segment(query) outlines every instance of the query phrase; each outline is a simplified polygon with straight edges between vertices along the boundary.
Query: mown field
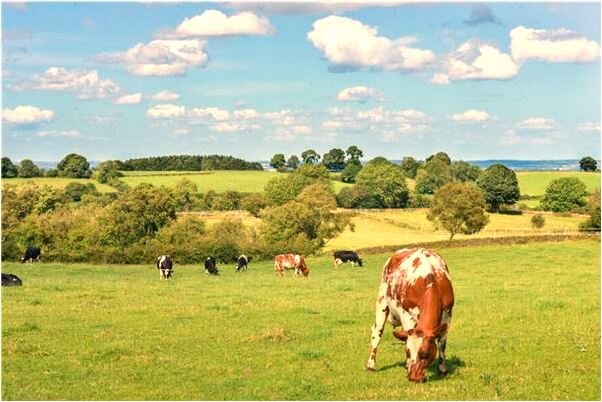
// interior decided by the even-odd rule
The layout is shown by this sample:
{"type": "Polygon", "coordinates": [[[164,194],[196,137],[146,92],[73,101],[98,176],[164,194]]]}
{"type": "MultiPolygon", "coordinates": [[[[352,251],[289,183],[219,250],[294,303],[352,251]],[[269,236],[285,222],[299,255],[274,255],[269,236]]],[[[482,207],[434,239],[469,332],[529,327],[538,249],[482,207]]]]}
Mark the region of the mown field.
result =
{"type": "Polygon", "coordinates": [[[582,181],[586,186],[588,192],[592,192],[595,188],[600,188],[601,184],[600,180],[601,180],[600,172],[580,172],[554,171],[529,172],[523,171],[516,173],[519,184],[521,195],[540,196],[544,195],[547,186],[552,180],[564,177],[575,177],[582,181]]]}
{"type": "Polygon", "coordinates": [[[450,373],[446,379],[438,378],[433,367],[425,384],[409,384],[405,377],[403,348],[387,327],[379,350],[376,373],[365,372],[374,304],[381,268],[388,255],[365,256],[366,268],[343,267],[333,270],[331,258],[309,258],[310,278],[276,277],[271,262],[252,263],[247,273],[235,274],[233,266],[221,266],[221,277],[208,277],[199,266],[178,266],[172,281],[160,282],[151,262],[146,266],[107,266],[3,263],[2,271],[15,273],[24,280],[23,288],[2,288],[2,400],[103,400],[286,400],[361,399],[398,400],[479,399],[600,400],[600,241],[585,240],[555,243],[436,250],[449,262],[457,300],[447,350],[450,373]]]}

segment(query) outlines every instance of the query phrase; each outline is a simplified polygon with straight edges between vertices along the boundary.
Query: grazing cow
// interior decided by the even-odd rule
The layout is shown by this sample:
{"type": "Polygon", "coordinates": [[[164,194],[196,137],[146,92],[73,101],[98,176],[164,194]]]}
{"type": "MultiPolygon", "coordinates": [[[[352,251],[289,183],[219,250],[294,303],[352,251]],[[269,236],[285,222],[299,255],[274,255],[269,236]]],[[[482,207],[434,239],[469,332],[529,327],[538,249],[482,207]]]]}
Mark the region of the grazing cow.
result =
{"type": "Polygon", "coordinates": [[[453,290],[447,265],[440,256],[423,248],[401,249],[387,260],[383,268],[382,277],[376,304],[376,318],[372,329],[371,350],[367,364],[367,370],[374,370],[377,349],[387,319],[395,326],[402,326],[393,332],[394,336],[404,342],[407,359],[406,363],[409,381],[421,382],[425,380],[425,371],[434,360],[438,349],[439,355],[439,372],[442,376],[446,374],[445,353],[447,334],[449,328],[454,300],[453,290]]]}
{"type": "Polygon", "coordinates": [[[210,256],[208,257],[207,257],[204,263],[205,268],[205,272],[212,275],[219,275],[218,269],[216,264],[216,260],[214,256],[210,256]]]}
{"type": "Polygon", "coordinates": [[[303,256],[295,254],[283,254],[275,256],[275,270],[278,275],[283,276],[285,269],[294,269],[296,275],[302,274],[307,277],[310,271],[310,270],[306,265],[303,256]]]}
{"type": "Polygon", "coordinates": [[[1,276],[1,286],[22,286],[22,282],[20,278],[13,274],[8,274],[2,273],[1,276]]]}
{"type": "Polygon", "coordinates": [[[168,255],[163,255],[158,257],[156,266],[159,271],[160,275],[160,280],[164,279],[168,280],[171,276],[173,271],[173,258],[168,255]]]}
{"type": "Polygon", "coordinates": [[[247,257],[247,256],[243,254],[238,257],[237,261],[236,272],[240,272],[244,270],[246,271],[247,270],[248,264],[252,259],[252,257],[247,257]]]}
{"type": "Polygon", "coordinates": [[[22,263],[27,262],[32,263],[35,259],[35,261],[39,261],[41,258],[41,249],[38,247],[28,246],[21,260],[22,263]]]}
{"type": "Polygon", "coordinates": [[[360,267],[363,267],[363,262],[361,258],[360,259],[356,252],[348,251],[334,251],[334,265],[336,269],[338,266],[346,262],[351,262],[352,268],[356,262],[360,267]]]}

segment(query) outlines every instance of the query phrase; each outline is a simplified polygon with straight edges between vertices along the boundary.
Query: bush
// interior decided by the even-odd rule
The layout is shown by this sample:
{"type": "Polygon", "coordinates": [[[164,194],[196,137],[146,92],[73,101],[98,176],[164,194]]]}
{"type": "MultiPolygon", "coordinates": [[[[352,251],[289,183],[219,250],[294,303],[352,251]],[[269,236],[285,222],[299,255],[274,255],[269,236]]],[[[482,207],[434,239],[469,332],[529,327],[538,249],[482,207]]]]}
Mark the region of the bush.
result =
{"type": "Polygon", "coordinates": [[[348,161],[340,176],[342,182],[349,183],[354,183],[357,175],[361,170],[362,166],[360,161],[356,159],[351,159],[353,160],[348,161]]]}
{"type": "Polygon", "coordinates": [[[241,207],[241,203],[242,197],[241,193],[234,191],[229,190],[222,193],[216,195],[213,200],[211,207],[212,210],[221,211],[228,211],[239,210],[241,207]]]}
{"type": "Polygon", "coordinates": [[[265,198],[270,205],[282,205],[294,199],[306,187],[315,182],[320,182],[326,185],[330,185],[329,174],[326,168],[321,165],[312,165],[306,164],[301,166],[298,170],[288,175],[274,178],[269,180],[264,189],[265,198]]]}
{"type": "Polygon", "coordinates": [[[363,209],[372,209],[383,208],[381,200],[367,187],[356,185],[352,187],[347,187],[340,190],[337,196],[337,203],[340,207],[352,209],[362,208],[363,209]]]}
{"type": "Polygon", "coordinates": [[[94,194],[98,193],[96,188],[93,183],[89,183],[85,184],[77,182],[70,182],[65,186],[64,191],[65,196],[70,200],[75,202],[79,202],[85,194],[94,194]]]}
{"type": "Polygon", "coordinates": [[[536,214],[532,216],[531,221],[531,226],[536,229],[540,229],[544,227],[545,223],[545,218],[543,215],[539,214],[536,214]]]}
{"type": "Polygon", "coordinates": [[[586,205],[586,202],[584,198],[586,194],[586,186],[582,181],[574,177],[565,177],[551,181],[546,189],[546,191],[540,205],[543,210],[557,212],[569,212],[579,207],[586,205]]]}
{"type": "Polygon", "coordinates": [[[431,198],[427,197],[414,191],[410,193],[410,195],[408,205],[409,208],[427,208],[431,207],[431,198]]]}
{"type": "Polygon", "coordinates": [[[601,208],[600,193],[600,189],[596,189],[593,193],[589,198],[586,208],[587,213],[589,216],[588,220],[580,224],[580,230],[595,230],[599,231],[601,228],[601,208]]]}
{"type": "Polygon", "coordinates": [[[243,197],[240,204],[241,208],[247,211],[253,215],[253,216],[258,217],[261,210],[267,206],[267,202],[265,198],[262,194],[258,193],[252,193],[243,197]]]}

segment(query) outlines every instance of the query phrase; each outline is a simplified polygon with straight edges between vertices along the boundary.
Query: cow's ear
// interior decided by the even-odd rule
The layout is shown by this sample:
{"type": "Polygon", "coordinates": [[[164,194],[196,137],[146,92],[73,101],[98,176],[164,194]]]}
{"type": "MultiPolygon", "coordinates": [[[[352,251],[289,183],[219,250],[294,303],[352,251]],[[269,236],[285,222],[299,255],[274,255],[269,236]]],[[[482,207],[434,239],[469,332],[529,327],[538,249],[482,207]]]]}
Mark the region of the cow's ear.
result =
{"type": "Polygon", "coordinates": [[[404,342],[406,342],[410,332],[399,329],[399,330],[393,331],[393,335],[398,339],[404,342]]]}

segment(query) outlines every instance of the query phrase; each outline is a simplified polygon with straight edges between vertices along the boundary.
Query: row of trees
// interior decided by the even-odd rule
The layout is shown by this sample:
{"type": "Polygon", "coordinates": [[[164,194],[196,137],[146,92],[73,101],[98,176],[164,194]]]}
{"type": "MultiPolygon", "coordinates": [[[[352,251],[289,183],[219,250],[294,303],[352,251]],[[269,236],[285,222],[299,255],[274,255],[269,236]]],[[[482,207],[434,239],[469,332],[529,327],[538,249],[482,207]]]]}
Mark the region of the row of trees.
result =
{"type": "Polygon", "coordinates": [[[41,169],[30,160],[26,159],[22,160],[19,165],[15,165],[8,157],[3,157],[1,161],[1,170],[2,178],[6,178],[19,177],[23,178],[42,177],[42,176],[49,177],[88,178],[92,175],[89,164],[86,158],[80,155],[72,153],[66,156],[60,161],[55,169],[41,169]]]}
{"type": "Polygon", "coordinates": [[[219,155],[172,155],[170,156],[149,157],[130,159],[123,162],[119,161],[115,161],[119,166],[119,170],[134,171],[192,171],[215,170],[264,170],[260,162],[249,162],[242,159],[231,156],[219,155]]]}
{"type": "Polygon", "coordinates": [[[274,155],[270,161],[270,166],[280,171],[297,169],[302,163],[312,165],[319,164],[321,159],[323,164],[329,171],[338,172],[342,171],[350,164],[355,164],[361,166],[360,159],[363,155],[363,151],[354,145],[345,150],[338,148],[333,148],[322,156],[312,149],[301,152],[301,159],[295,155],[292,155],[287,159],[285,155],[280,153],[274,155]]]}

